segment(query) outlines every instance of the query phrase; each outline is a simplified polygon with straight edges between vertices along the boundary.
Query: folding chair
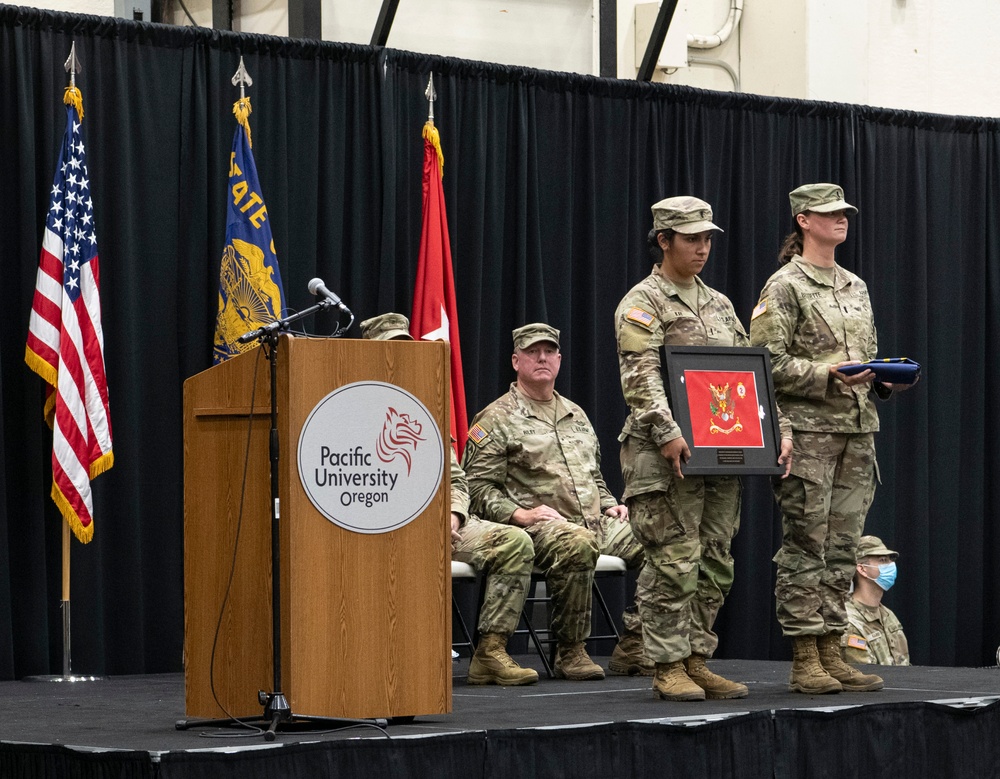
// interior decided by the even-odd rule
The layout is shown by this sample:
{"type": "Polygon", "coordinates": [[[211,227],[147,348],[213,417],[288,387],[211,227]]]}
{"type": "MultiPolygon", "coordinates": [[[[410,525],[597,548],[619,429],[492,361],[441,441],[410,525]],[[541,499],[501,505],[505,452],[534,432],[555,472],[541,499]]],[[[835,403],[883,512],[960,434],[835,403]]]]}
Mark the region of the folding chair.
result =
{"type": "MultiPolygon", "coordinates": [[[[553,670],[557,641],[548,624],[548,605],[551,599],[547,591],[544,596],[531,595],[526,599],[520,620],[526,627],[515,630],[515,635],[527,633],[544,666],[547,676],[552,679],[555,675],[553,670]],[[546,621],[545,627],[537,627],[533,624],[534,608],[535,604],[544,605],[546,621]],[[549,651],[545,651],[542,645],[548,645],[549,651]],[[530,605],[532,614],[527,613],[530,605]]],[[[598,584],[598,580],[614,577],[620,580],[623,589],[625,585],[626,564],[622,558],[601,554],[596,565],[592,590],[594,606],[599,609],[611,631],[605,634],[590,634],[588,641],[613,640],[617,643],[621,638],[617,626],[617,621],[610,612],[605,599],[598,584]]],[[[532,592],[539,583],[544,582],[544,574],[536,569],[532,575],[532,592]]]]}
{"type": "MultiPolygon", "coordinates": [[[[459,652],[464,648],[468,649],[470,658],[475,650],[473,635],[466,622],[454,593],[454,586],[457,579],[474,584],[478,584],[478,576],[475,568],[466,563],[451,560],[451,572],[453,588],[452,596],[453,614],[455,618],[452,623],[458,625],[462,640],[456,640],[453,633],[452,649],[459,652]]],[[[476,601],[478,611],[478,595],[476,601]]]]}

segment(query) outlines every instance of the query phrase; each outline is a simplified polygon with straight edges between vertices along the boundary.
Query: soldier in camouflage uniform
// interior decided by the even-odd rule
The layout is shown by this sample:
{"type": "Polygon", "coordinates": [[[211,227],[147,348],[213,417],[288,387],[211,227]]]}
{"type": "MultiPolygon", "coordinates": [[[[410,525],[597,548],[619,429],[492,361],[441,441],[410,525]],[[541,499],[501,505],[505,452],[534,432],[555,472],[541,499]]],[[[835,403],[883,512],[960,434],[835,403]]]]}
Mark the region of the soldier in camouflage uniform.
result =
{"type": "MultiPolygon", "coordinates": [[[[553,390],[560,364],[559,331],[545,324],[530,324],[515,330],[512,362],[518,378],[506,393],[474,418],[464,458],[474,510],[486,519],[523,526],[533,541],[536,567],[545,572],[548,591],[552,599],[551,627],[558,642],[554,669],[557,676],[574,680],[604,679],[604,670],[590,659],[583,645],[591,630],[591,604],[594,569],[601,552],[621,557],[631,569],[642,565],[642,549],[631,536],[626,510],[611,494],[600,471],[599,442],[587,416],[581,408],[553,390]]],[[[626,673],[652,673],[652,664],[642,655],[641,628],[638,615],[630,610],[624,615],[625,634],[612,656],[611,669],[626,673]]]]}
{"type": "MultiPolygon", "coordinates": [[[[748,346],[748,337],[727,297],[705,285],[697,275],[709,257],[712,233],[717,230],[709,204],[692,196],[666,198],[652,206],[653,228],[647,240],[655,263],[652,273],[628,292],[617,308],[615,318],[622,387],[630,412],[620,437],[622,469],[626,484],[625,497],[634,534],[644,547],[646,562],[638,581],[638,598],[647,654],[657,665],[652,687],[659,697],[673,701],[737,698],[747,696],[747,687],[710,672],[705,661],[713,655],[719,640],[711,628],[734,579],[730,544],[739,527],[741,486],[737,476],[684,476],[682,466],[691,453],[670,409],[662,382],[659,349],[662,345],[748,346]]],[[[791,428],[784,425],[780,462],[788,467],[791,454],[791,428]]]]}
{"type": "Polygon", "coordinates": [[[877,469],[873,437],[879,422],[872,395],[888,397],[893,386],[876,382],[870,369],[850,376],[837,369],[877,357],[877,336],[865,281],[835,263],[835,248],[847,238],[847,216],[858,211],[845,201],[841,187],[831,184],[809,184],[792,191],[789,197],[796,228],[786,239],[779,260],[783,265],[767,282],[751,317],[750,342],[770,350],[777,403],[793,424],[795,459],[789,478],[775,483],[775,494],[783,516],[783,543],[777,554],[776,611],[784,635],[794,639],[790,690],[809,694],[883,689],[880,676],[864,674],[842,662],[839,642],[847,627],[845,600],[855,566],[855,552],[874,493],[877,469]]]}
{"type": "Polygon", "coordinates": [[[860,539],[857,550],[857,561],[853,591],[845,603],[850,628],[841,638],[842,652],[845,660],[851,663],[910,666],[907,640],[899,621],[891,610],[882,604],[883,595],[895,581],[897,552],[888,549],[878,537],[867,534],[860,539]]]}
{"type": "MultiPolygon", "coordinates": [[[[451,519],[452,559],[470,564],[485,575],[483,598],[478,621],[479,640],[470,663],[467,681],[471,684],[525,685],[537,682],[539,676],[535,670],[521,667],[506,652],[507,640],[516,628],[522,611],[530,582],[534,553],[530,537],[521,529],[482,520],[469,513],[469,494],[466,476],[459,464],[453,447],[449,447],[451,455],[451,519]]],[[[375,340],[411,340],[407,317],[394,313],[388,313],[363,321],[360,326],[364,338],[375,340]]]]}

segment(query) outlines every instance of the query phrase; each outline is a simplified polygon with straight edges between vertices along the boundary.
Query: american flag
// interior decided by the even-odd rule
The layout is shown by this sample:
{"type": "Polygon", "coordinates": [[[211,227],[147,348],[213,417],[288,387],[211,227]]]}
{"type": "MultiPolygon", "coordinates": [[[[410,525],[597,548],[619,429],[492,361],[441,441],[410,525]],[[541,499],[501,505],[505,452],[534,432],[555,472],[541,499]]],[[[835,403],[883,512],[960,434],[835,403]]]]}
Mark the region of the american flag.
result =
{"type": "Polygon", "coordinates": [[[93,538],[93,502],[90,480],[113,465],[112,437],[104,359],[99,288],[98,249],[82,126],[83,112],[80,91],[74,86],[66,89],[67,122],[50,197],[31,313],[25,358],[28,366],[48,383],[44,417],[53,430],[52,470],[53,474],[52,497],[79,541],[86,543],[93,538]]]}

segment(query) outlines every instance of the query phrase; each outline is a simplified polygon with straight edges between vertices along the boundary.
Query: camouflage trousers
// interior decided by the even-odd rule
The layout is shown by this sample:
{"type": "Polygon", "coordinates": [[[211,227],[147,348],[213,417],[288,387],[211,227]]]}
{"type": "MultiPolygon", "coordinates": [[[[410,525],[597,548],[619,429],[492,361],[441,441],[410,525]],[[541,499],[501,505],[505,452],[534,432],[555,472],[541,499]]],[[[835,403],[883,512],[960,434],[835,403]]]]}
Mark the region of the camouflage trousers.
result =
{"type": "MultiPolygon", "coordinates": [[[[616,517],[603,515],[599,518],[588,519],[586,524],[595,536],[600,554],[611,555],[623,559],[629,571],[638,570],[644,566],[645,558],[643,546],[634,538],[629,520],[623,521],[616,517]]],[[[642,624],[636,605],[628,606],[622,616],[622,623],[625,632],[641,636],[642,624]]]]}
{"type": "Polygon", "coordinates": [[[782,547],[773,558],[777,566],[776,611],[784,636],[842,634],[848,625],[845,602],[855,569],[855,552],[875,490],[876,464],[873,433],[843,434],[794,431],[794,454],[791,474],[785,479],[776,479],[773,488],[782,513],[782,547]]]}
{"type": "Polygon", "coordinates": [[[734,572],[731,543],[739,528],[742,487],[737,477],[709,477],[689,476],[682,480],[667,476],[666,490],[634,495],[627,500],[633,533],[644,549],[645,563],[638,581],[637,595],[646,655],[655,662],[674,662],[695,654],[711,657],[718,645],[718,637],[712,629],[718,613],[733,584],[734,572]]]}
{"type": "Polygon", "coordinates": [[[523,529],[534,544],[534,566],[545,574],[547,592],[551,599],[550,626],[559,643],[577,643],[586,640],[591,630],[592,589],[594,571],[600,551],[595,534],[585,527],[570,521],[544,521],[523,529]]]}
{"type": "Polygon", "coordinates": [[[534,557],[534,551],[531,539],[523,529],[513,526],[486,521],[471,516],[460,531],[462,539],[452,544],[452,559],[469,564],[485,575],[483,600],[479,615],[478,628],[480,634],[491,633],[510,635],[517,626],[529,587],[534,557]]]}

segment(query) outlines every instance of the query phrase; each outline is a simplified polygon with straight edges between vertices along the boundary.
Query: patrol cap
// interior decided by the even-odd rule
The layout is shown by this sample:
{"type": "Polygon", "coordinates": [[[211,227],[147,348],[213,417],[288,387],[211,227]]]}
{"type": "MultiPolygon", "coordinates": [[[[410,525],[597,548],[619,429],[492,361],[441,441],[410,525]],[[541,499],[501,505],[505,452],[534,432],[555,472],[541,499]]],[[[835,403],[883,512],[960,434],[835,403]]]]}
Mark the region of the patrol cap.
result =
{"type": "Polygon", "coordinates": [[[874,557],[887,556],[894,560],[898,559],[898,553],[887,548],[884,544],[881,539],[873,535],[865,535],[860,538],[857,548],[856,555],[856,559],[859,563],[863,558],[874,557]]]}
{"type": "Polygon", "coordinates": [[[548,341],[554,343],[558,348],[560,343],[559,339],[560,331],[544,323],[531,323],[516,329],[512,332],[515,349],[525,349],[534,344],[543,341],[548,341]]]}
{"type": "Polygon", "coordinates": [[[409,327],[409,320],[404,315],[389,312],[366,320],[360,323],[360,327],[363,338],[373,340],[414,340],[408,331],[409,327]]]}
{"type": "Polygon", "coordinates": [[[671,229],[677,232],[687,234],[699,233],[709,230],[724,231],[711,221],[713,216],[712,208],[708,203],[692,196],[678,196],[659,201],[652,206],[653,230],[671,229]]]}
{"type": "Polygon", "coordinates": [[[844,192],[840,186],[829,183],[815,183],[801,186],[789,193],[789,198],[793,217],[805,211],[825,213],[841,210],[845,210],[853,214],[857,213],[858,209],[844,200],[844,192]]]}

